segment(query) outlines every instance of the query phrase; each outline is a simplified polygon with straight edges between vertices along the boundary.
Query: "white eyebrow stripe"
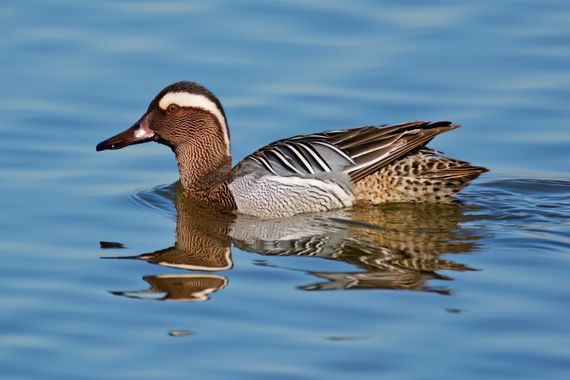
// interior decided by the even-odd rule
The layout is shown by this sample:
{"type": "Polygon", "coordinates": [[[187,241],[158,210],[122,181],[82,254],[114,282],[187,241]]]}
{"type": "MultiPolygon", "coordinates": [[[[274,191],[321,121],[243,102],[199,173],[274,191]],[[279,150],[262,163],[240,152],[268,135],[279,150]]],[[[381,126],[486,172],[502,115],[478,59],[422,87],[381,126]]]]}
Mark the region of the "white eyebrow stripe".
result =
{"type": "Polygon", "coordinates": [[[170,104],[175,104],[181,107],[189,107],[202,109],[212,114],[216,118],[223,129],[224,140],[228,149],[228,155],[230,144],[227,125],[224,117],[218,106],[211,100],[204,95],[188,93],[189,92],[168,92],[159,100],[159,107],[165,111],[170,104]]]}

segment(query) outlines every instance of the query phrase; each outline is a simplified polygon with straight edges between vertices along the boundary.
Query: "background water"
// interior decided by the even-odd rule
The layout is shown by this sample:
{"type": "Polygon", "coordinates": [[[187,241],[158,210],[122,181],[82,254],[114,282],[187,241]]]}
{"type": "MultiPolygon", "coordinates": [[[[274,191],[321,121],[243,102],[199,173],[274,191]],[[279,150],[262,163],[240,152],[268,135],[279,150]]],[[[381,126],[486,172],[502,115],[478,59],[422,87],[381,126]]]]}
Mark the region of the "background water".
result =
{"type": "Polygon", "coordinates": [[[570,89],[570,4],[566,1],[332,1],[219,1],[197,2],[35,1],[3,2],[0,6],[0,303],[0,377],[8,379],[210,378],[368,378],[415,379],[460,378],[568,378],[570,374],[569,288],[570,260],[570,89]],[[95,153],[94,144],[136,122],[155,93],[170,82],[185,79],[199,81],[214,91],[223,102],[230,123],[234,161],[266,143],[290,135],[369,124],[393,123],[416,119],[456,121],[464,128],[437,138],[431,145],[451,156],[493,169],[462,193],[463,204],[448,206],[390,206],[289,220],[272,225],[249,219],[203,215],[175,197],[176,164],[168,148],[150,143],[115,152],[95,153]],[[100,248],[100,241],[123,243],[126,249],[100,248]]]}

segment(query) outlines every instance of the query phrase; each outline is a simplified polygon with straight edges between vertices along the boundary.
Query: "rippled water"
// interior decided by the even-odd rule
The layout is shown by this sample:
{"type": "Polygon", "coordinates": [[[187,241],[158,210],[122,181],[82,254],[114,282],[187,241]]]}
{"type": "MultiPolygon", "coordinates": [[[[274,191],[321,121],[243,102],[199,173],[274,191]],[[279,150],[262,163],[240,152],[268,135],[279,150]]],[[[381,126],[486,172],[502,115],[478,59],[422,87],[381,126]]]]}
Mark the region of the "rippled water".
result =
{"type": "Polygon", "coordinates": [[[0,377],[9,379],[192,378],[386,378],[409,379],[468,378],[566,378],[570,375],[569,291],[570,217],[570,48],[570,4],[556,1],[314,2],[113,2],[34,1],[0,4],[0,255],[0,377]],[[206,212],[184,201],[176,192],[177,169],[170,150],[153,143],[114,152],[95,153],[94,144],[136,122],[156,92],[171,81],[196,80],[211,88],[224,103],[232,132],[234,162],[265,143],[292,135],[368,124],[393,123],[416,119],[456,121],[464,127],[439,137],[430,145],[452,156],[491,168],[451,205],[388,205],[270,221],[206,212]]]}

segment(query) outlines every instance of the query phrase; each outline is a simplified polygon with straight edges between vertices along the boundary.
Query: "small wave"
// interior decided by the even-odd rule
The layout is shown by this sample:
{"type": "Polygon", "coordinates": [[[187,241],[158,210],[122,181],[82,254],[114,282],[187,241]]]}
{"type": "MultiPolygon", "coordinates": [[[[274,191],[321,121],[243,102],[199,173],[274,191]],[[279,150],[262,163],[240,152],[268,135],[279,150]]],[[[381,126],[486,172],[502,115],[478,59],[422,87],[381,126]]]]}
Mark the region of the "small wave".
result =
{"type": "Polygon", "coordinates": [[[480,216],[480,223],[485,224],[487,228],[493,228],[494,223],[502,226],[511,225],[521,230],[538,230],[549,233],[561,226],[566,226],[570,219],[570,181],[559,179],[513,178],[501,178],[477,183],[471,186],[461,194],[464,200],[477,206],[469,214],[480,216]]]}
{"type": "Polygon", "coordinates": [[[174,201],[176,190],[178,186],[178,182],[173,183],[173,184],[157,186],[149,189],[142,189],[128,194],[125,200],[126,205],[135,209],[162,215],[171,218],[176,218],[177,214],[174,201]]]}
{"type": "MultiPolygon", "coordinates": [[[[563,224],[567,225],[570,221],[570,181],[561,179],[516,178],[517,177],[492,179],[475,183],[459,194],[466,213],[466,219],[473,221],[519,221],[538,222],[550,224],[563,224]]],[[[125,202],[129,207],[147,212],[158,214],[172,218],[176,218],[177,214],[174,199],[179,182],[173,184],[157,186],[153,188],[139,190],[131,193],[126,197],[125,202]]]]}
{"type": "Polygon", "coordinates": [[[514,193],[530,194],[534,195],[551,194],[561,194],[570,197],[570,181],[561,179],[548,179],[526,178],[508,178],[504,179],[496,179],[480,183],[476,186],[498,189],[500,189],[514,193]]]}

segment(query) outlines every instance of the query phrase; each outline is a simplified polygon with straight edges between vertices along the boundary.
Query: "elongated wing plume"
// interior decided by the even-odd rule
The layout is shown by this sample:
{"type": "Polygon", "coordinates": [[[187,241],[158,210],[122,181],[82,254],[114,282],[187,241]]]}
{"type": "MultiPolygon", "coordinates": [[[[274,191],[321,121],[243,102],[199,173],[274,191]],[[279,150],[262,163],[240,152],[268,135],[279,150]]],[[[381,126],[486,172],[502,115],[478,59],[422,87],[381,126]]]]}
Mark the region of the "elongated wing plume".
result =
{"type": "Polygon", "coordinates": [[[243,160],[253,160],[275,175],[317,176],[322,173],[336,173],[343,172],[349,175],[353,182],[357,182],[388,164],[412,151],[423,147],[438,134],[460,127],[447,121],[434,122],[415,121],[403,124],[388,126],[367,126],[345,130],[329,131],[316,134],[298,136],[277,141],[258,150],[243,160]]]}

